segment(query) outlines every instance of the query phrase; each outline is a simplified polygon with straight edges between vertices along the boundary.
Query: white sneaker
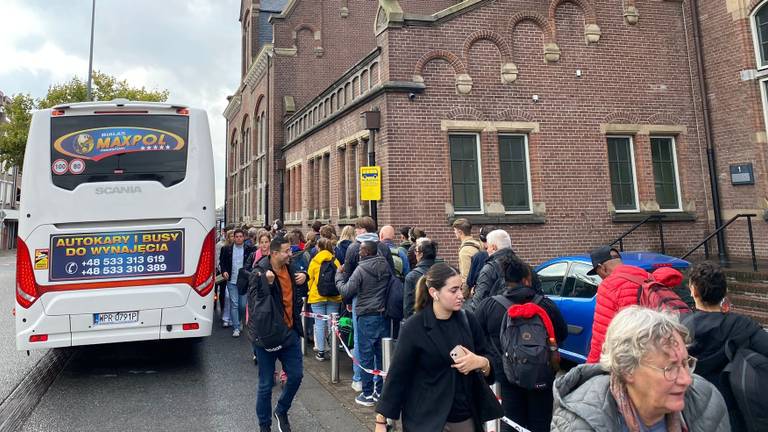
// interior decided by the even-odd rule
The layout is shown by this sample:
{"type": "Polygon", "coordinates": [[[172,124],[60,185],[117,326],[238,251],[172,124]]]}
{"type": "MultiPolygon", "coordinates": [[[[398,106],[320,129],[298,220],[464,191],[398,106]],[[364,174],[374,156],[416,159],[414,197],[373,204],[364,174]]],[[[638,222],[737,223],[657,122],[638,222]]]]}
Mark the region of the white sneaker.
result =
{"type": "Polygon", "coordinates": [[[234,338],[236,338],[240,337],[240,331],[239,329],[235,329],[232,334],[233,339],[234,338]]]}
{"type": "Polygon", "coordinates": [[[355,399],[356,403],[363,406],[370,407],[374,406],[376,402],[373,397],[374,396],[367,396],[363,394],[365,393],[360,393],[355,399]]]}
{"type": "Polygon", "coordinates": [[[362,382],[360,381],[353,381],[351,385],[352,389],[356,392],[362,392],[362,382]]]}

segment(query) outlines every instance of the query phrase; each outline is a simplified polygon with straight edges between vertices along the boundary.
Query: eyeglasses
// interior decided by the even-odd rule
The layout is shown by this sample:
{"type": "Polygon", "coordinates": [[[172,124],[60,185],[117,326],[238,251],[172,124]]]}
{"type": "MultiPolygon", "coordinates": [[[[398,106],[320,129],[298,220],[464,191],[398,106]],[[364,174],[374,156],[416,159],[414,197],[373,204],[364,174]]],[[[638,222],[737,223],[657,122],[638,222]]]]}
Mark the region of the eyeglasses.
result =
{"type": "Polygon", "coordinates": [[[663,368],[648,364],[641,363],[641,365],[654,369],[658,370],[663,372],[665,379],[671,382],[676,380],[679,376],[680,370],[684,367],[686,368],[689,374],[693,374],[697,363],[697,359],[689,355],[683,362],[683,364],[676,363],[663,368]]]}

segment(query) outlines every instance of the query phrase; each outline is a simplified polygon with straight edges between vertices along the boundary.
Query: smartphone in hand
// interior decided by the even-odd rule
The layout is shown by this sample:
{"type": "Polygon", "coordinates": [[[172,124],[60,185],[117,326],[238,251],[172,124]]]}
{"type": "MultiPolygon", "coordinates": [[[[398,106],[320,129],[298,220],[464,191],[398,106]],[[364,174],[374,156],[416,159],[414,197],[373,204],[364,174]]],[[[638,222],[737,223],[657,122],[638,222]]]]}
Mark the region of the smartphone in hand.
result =
{"type": "Polygon", "coordinates": [[[457,359],[465,355],[466,353],[465,349],[460,345],[456,345],[450,352],[450,355],[455,364],[455,361],[456,363],[457,359]]]}

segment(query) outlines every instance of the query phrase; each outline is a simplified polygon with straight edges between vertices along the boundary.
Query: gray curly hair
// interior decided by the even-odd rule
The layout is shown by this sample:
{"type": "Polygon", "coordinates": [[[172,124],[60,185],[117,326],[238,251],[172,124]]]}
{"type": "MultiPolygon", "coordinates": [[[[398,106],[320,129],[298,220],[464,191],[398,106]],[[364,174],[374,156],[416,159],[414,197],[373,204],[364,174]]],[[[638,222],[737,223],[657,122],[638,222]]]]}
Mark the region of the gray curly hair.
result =
{"type": "Polygon", "coordinates": [[[679,334],[685,343],[689,343],[689,333],[687,328],[679,322],[678,315],[654,310],[639,306],[631,306],[620,311],[612,320],[607,331],[600,358],[600,365],[607,371],[618,376],[622,379],[633,372],[639,365],[641,360],[648,354],[652,352],[666,352],[674,341],[674,335],[679,334]]]}

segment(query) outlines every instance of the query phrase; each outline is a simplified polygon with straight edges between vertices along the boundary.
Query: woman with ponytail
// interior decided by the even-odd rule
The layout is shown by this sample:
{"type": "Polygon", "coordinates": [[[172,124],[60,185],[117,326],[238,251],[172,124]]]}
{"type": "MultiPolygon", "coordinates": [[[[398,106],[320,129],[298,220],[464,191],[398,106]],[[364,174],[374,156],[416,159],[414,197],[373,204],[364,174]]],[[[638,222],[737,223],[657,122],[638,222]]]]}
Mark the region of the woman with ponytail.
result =
{"type": "Polygon", "coordinates": [[[493,378],[487,343],[481,328],[474,316],[461,310],[464,300],[461,288],[462,282],[459,271],[445,263],[435,263],[417,283],[414,308],[416,313],[405,322],[401,330],[397,349],[386,379],[383,391],[376,408],[376,432],[386,432],[386,418],[396,419],[402,417],[403,432],[480,432],[484,421],[501,417],[501,407],[487,386],[493,378]]]}

